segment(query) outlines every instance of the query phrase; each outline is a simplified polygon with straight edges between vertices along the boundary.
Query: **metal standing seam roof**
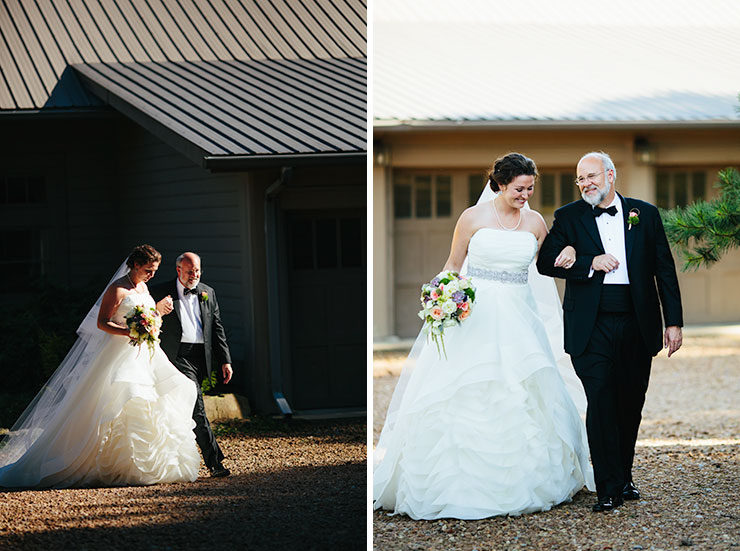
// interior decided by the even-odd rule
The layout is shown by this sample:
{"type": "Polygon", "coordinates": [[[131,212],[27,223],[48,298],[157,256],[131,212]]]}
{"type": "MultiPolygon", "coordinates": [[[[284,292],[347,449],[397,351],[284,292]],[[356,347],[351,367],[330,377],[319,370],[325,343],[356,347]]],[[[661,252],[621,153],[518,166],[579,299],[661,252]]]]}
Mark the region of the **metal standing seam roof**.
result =
{"type": "Polygon", "coordinates": [[[147,119],[153,119],[197,147],[203,156],[234,155],[272,155],[304,153],[335,153],[366,150],[366,59],[314,59],[305,60],[219,61],[79,64],[72,66],[90,90],[144,126],[148,126],[147,119]]]}
{"type": "Polygon", "coordinates": [[[309,154],[360,152],[366,150],[366,6],[363,0],[3,0],[0,4],[0,114],[94,106],[107,103],[162,137],[172,139],[193,156],[309,154]]]}
{"type": "Polygon", "coordinates": [[[535,124],[568,122],[585,125],[633,122],[678,123],[706,121],[737,124],[740,86],[740,26],[714,24],[710,26],[613,25],[513,24],[509,25],[472,21],[380,21],[374,22],[374,115],[376,127],[392,127],[396,124],[432,124],[495,125],[500,123],[535,124]]]}

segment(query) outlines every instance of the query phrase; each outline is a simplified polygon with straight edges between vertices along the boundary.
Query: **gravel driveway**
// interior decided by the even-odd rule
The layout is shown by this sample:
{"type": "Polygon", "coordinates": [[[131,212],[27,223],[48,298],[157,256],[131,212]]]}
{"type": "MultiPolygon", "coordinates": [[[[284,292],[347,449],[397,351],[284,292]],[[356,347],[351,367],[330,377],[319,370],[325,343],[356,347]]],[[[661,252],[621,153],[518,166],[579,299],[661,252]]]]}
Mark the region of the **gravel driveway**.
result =
{"type": "MultiPolygon", "coordinates": [[[[582,491],[572,501],[547,512],[514,517],[499,517],[475,521],[444,520],[436,521],[414,521],[404,516],[392,516],[380,511],[374,512],[374,549],[379,550],[568,550],[740,550],[740,336],[686,336],[683,348],[669,360],[664,351],[655,359],[636,451],[635,480],[643,495],[643,500],[628,503],[611,513],[595,514],[589,510],[595,499],[594,494],[582,491]]],[[[392,353],[376,354],[374,369],[374,434],[376,443],[403,357],[392,353]]]]}
{"type": "Polygon", "coordinates": [[[166,484],[143,487],[0,492],[0,549],[35,550],[219,550],[282,550],[366,549],[366,420],[309,422],[293,421],[289,424],[267,419],[216,425],[219,442],[227,458],[224,463],[232,472],[231,478],[211,479],[203,468],[199,480],[189,484],[166,484]]]}

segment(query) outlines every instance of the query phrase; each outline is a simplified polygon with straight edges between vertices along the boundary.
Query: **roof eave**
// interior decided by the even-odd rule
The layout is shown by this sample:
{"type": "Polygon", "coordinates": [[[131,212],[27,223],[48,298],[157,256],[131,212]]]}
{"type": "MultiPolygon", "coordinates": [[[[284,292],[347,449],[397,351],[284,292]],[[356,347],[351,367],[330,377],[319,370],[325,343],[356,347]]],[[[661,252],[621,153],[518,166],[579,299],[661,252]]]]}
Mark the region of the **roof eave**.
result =
{"type": "Polygon", "coordinates": [[[338,164],[366,164],[367,151],[358,151],[356,152],[337,152],[294,154],[241,155],[231,155],[205,156],[203,160],[203,166],[213,172],[235,172],[258,168],[265,168],[283,166],[296,166],[338,164]]]}
{"type": "Polygon", "coordinates": [[[535,129],[560,130],[643,130],[666,129],[701,129],[740,128],[740,119],[664,120],[539,120],[532,119],[522,120],[405,120],[387,119],[374,119],[373,124],[373,131],[379,132],[436,131],[463,130],[531,130],[535,129]]]}

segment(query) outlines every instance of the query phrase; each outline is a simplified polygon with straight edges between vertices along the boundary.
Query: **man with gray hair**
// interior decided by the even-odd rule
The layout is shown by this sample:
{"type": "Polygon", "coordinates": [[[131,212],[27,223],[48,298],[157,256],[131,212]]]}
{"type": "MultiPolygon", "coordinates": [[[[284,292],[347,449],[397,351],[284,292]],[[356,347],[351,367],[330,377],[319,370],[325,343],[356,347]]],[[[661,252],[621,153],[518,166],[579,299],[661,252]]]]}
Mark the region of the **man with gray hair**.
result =
{"type": "Polygon", "coordinates": [[[634,452],[653,357],[665,346],[669,358],[682,344],[682,309],[675,267],[658,210],[647,202],[616,194],[616,169],[609,154],[591,151],[578,162],[576,183],[583,198],[556,210],[553,225],[539,252],[537,267],[541,274],[566,279],[566,288],[563,303],[565,348],[584,387],[588,403],[586,425],[597,490],[597,503],[592,507],[595,512],[608,511],[641,496],[632,479],[634,452]],[[560,253],[568,244],[575,249],[575,254],[560,253]]]}
{"type": "Polygon", "coordinates": [[[230,472],[222,463],[224,456],[216,440],[206,415],[201,389],[201,382],[206,378],[210,380],[214,364],[218,365],[225,384],[229,382],[233,373],[230,354],[217,300],[214,290],[201,282],[201,259],[196,253],[187,252],[180,255],[176,261],[177,278],[150,288],[150,292],[156,301],[165,299],[160,346],[173,364],[197,385],[198,395],[193,414],[196,438],[206,465],[214,477],[228,476],[230,472]],[[167,315],[174,311],[176,315],[167,315]]]}

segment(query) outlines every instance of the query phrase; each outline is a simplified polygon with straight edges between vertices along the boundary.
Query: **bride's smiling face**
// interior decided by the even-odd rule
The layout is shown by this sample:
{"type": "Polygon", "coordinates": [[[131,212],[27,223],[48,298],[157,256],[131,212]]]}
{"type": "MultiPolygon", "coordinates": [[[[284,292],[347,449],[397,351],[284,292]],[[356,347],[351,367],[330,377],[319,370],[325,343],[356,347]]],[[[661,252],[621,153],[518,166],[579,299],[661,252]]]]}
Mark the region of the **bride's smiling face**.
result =
{"type": "Polygon", "coordinates": [[[134,283],[144,282],[148,282],[155,274],[159,267],[159,262],[149,262],[149,263],[142,265],[135,263],[133,268],[130,274],[132,279],[134,283]]]}
{"type": "Polygon", "coordinates": [[[531,175],[519,175],[510,182],[509,184],[502,188],[501,197],[508,205],[514,208],[522,208],[532,195],[534,191],[535,177],[531,175]]]}

